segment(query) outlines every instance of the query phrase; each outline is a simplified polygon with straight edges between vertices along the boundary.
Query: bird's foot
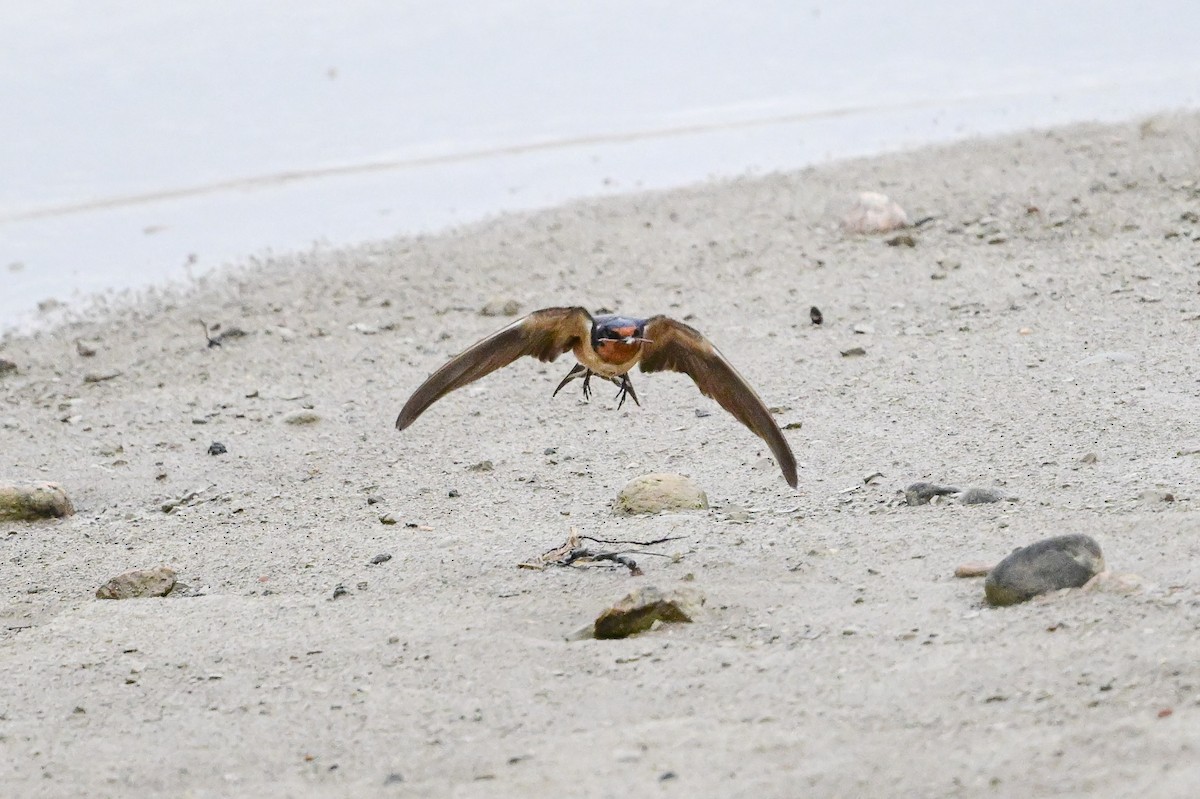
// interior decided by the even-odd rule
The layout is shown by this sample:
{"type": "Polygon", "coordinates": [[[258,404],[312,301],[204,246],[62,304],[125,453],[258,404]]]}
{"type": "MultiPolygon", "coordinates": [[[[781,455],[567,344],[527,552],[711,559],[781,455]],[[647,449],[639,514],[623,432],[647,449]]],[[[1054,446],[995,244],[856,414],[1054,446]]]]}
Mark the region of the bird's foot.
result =
{"type": "Polygon", "coordinates": [[[640,404],[633,386],[626,373],[621,378],[619,382],[613,377],[612,381],[619,386],[619,390],[615,398],[618,400],[618,411],[622,406],[626,398],[631,398],[640,408],[640,404]]]}
{"type": "Polygon", "coordinates": [[[581,364],[576,364],[557,386],[552,395],[556,396],[563,387],[573,380],[584,377],[584,393],[585,399],[590,395],[590,387],[588,381],[592,373],[581,364]]]}

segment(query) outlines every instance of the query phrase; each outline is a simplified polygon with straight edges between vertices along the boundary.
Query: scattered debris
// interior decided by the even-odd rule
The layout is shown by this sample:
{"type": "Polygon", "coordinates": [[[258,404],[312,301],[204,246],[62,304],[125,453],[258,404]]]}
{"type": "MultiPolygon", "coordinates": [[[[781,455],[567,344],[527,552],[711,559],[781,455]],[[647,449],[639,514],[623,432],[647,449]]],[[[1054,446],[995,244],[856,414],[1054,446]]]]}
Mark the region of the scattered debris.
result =
{"type": "Polygon", "coordinates": [[[968,562],[959,565],[955,568],[954,575],[957,578],[966,578],[985,577],[994,568],[994,564],[982,562],[968,562]]]}
{"type": "Polygon", "coordinates": [[[1049,538],[1015,550],[992,569],[985,582],[985,597],[991,605],[1004,606],[1019,603],[1038,595],[1064,588],[1080,587],[1106,568],[1100,547],[1091,536],[1075,534],[1049,538]]]}
{"type": "Polygon", "coordinates": [[[600,613],[594,623],[593,634],[596,639],[620,639],[648,630],[656,623],[689,623],[693,621],[705,601],[703,595],[694,589],[679,587],[666,591],[653,586],[645,586],[632,592],[600,613]]]}
{"type": "Polygon", "coordinates": [[[210,326],[202,320],[197,320],[202,326],[207,343],[208,348],[220,347],[225,341],[243,337],[247,335],[245,331],[239,328],[235,327],[228,328],[214,337],[210,335],[210,330],[214,332],[220,330],[221,326],[220,323],[210,326]]]}
{"type": "Polygon", "coordinates": [[[122,374],[120,371],[112,370],[105,372],[87,372],[82,380],[86,383],[96,383],[105,382],[114,379],[122,374]]]}
{"type": "Polygon", "coordinates": [[[74,507],[62,486],[56,483],[47,482],[28,485],[0,484],[0,520],[34,520],[46,518],[59,518],[74,514],[74,507]]]}
{"type": "Polygon", "coordinates": [[[903,247],[914,248],[917,243],[916,238],[909,234],[901,234],[885,240],[887,246],[896,247],[905,246],[903,247]]]}
{"type": "Polygon", "coordinates": [[[130,571],[112,578],[99,588],[94,596],[99,599],[124,599],[148,597],[165,597],[176,587],[176,575],[173,569],[165,566],[155,568],[130,571]]]}
{"type": "Polygon", "coordinates": [[[0,376],[4,376],[11,373],[15,373],[18,368],[16,363],[10,360],[4,358],[0,358],[0,376]]]}
{"type": "Polygon", "coordinates": [[[589,564],[605,561],[615,563],[626,567],[632,576],[640,576],[644,573],[637,564],[627,553],[642,554],[665,557],[662,553],[649,552],[645,550],[595,551],[583,545],[583,540],[604,544],[630,544],[640,547],[649,547],[675,540],[680,537],[666,537],[649,541],[612,540],[580,535],[576,528],[571,528],[567,540],[560,546],[543,553],[533,560],[518,564],[518,568],[540,570],[550,566],[564,567],[589,564]]]}
{"type": "Polygon", "coordinates": [[[193,489],[188,491],[177,499],[167,501],[160,506],[161,511],[168,514],[174,512],[177,508],[189,505],[206,489],[193,489]]]}
{"type": "Polygon", "coordinates": [[[1168,503],[1172,503],[1176,501],[1175,495],[1171,492],[1159,489],[1148,489],[1141,492],[1138,497],[1139,504],[1143,506],[1150,507],[1168,503]]]}
{"type": "Polygon", "coordinates": [[[616,512],[630,515],[641,514],[651,514],[668,511],[705,509],[709,507],[707,496],[694,481],[682,475],[669,473],[653,473],[636,477],[629,481],[616,498],[615,507],[616,512]]]}
{"type": "Polygon", "coordinates": [[[468,466],[469,471],[482,473],[485,472],[490,472],[494,471],[494,463],[490,460],[485,460],[468,466]]]}

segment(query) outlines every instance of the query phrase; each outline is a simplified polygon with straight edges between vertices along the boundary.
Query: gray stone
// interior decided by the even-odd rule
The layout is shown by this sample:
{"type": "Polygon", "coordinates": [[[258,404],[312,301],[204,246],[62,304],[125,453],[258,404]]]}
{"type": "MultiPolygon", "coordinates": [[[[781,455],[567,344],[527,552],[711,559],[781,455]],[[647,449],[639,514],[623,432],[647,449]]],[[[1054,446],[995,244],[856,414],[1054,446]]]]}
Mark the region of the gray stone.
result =
{"type": "Polygon", "coordinates": [[[32,520],[61,517],[74,514],[74,507],[64,490],[58,483],[43,483],[23,485],[0,484],[0,520],[32,520]]]}
{"type": "Polygon", "coordinates": [[[490,317],[501,316],[513,316],[520,312],[522,305],[516,298],[496,297],[488,301],[483,307],[480,312],[481,315],[490,317]]]}
{"type": "Polygon", "coordinates": [[[681,475],[669,473],[652,473],[633,478],[621,491],[616,500],[616,512],[627,514],[650,514],[668,511],[707,509],[709,505],[705,492],[691,479],[681,475]]]}
{"type": "Polygon", "coordinates": [[[958,502],[963,505],[982,504],[999,502],[1011,498],[1006,494],[998,489],[974,487],[964,490],[958,497],[958,502]]]}
{"type": "Polygon", "coordinates": [[[985,598],[993,605],[1004,606],[1022,602],[1041,594],[1065,588],[1081,587],[1106,567],[1099,544],[1089,536],[1075,534],[1046,539],[1014,551],[993,568],[985,580],[985,598]]]}
{"type": "Polygon", "coordinates": [[[908,505],[913,506],[928,504],[933,497],[959,493],[959,489],[955,487],[937,485],[929,482],[920,481],[912,484],[903,490],[908,505]]]}
{"type": "Polygon", "coordinates": [[[687,623],[693,621],[704,602],[703,596],[694,589],[680,587],[664,591],[654,586],[646,586],[632,592],[601,613],[594,623],[593,634],[596,639],[612,639],[623,638],[649,629],[656,621],[662,623],[678,622],[687,623]]]}
{"type": "Polygon", "coordinates": [[[283,423],[291,425],[298,426],[313,424],[321,420],[321,416],[311,409],[303,409],[288,413],[282,418],[283,423]]]}
{"type": "Polygon", "coordinates": [[[163,566],[151,569],[130,571],[112,578],[96,591],[96,598],[101,599],[123,599],[147,597],[163,597],[170,593],[176,585],[176,574],[171,568],[163,566]]]}

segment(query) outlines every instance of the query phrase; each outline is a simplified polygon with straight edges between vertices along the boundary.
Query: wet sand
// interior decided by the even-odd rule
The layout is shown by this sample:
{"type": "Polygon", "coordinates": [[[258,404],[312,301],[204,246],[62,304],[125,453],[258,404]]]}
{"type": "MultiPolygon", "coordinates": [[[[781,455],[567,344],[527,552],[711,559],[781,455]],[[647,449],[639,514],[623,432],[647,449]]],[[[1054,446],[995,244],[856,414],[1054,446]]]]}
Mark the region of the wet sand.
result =
{"type": "Polygon", "coordinates": [[[188,289],[117,300],[34,336],[3,338],[0,351],[19,371],[0,377],[0,480],[61,482],[79,511],[63,521],[0,524],[0,794],[16,796],[632,796],[979,796],[1190,795],[1200,780],[1200,601],[1197,597],[1200,302],[1200,116],[1188,113],[1117,126],[1082,126],[927,149],[784,174],[578,203],[431,235],[282,258],[216,274],[188,289]],[[642,408],[551,392],[571,362],[521,362],[439,402],[402,434],[391,425],[408,392],[453,353],[508,321],[478,313],[493,298],[517,298],[526,310],[559,304],[676,315],[707,334],[776,410],[800,462],[799,490],[788,489],[762,443],[677,375],[634,375],[642,408]],[[1143,577],[1135,594],[1077,591],[1004,609],[985,607],[981,580],[953,578],[958,563],[998,560],[1015,547],[1067,532],[1093,535],[1111,568],[1143,577]],[[564,639],[635,586],[687,584],[707,597],[702,619],[618,641],[564,639]],[[610,503],[632,476],[665,471],[688,474],[708,493],[711,511],[651,517],[616,517],[610,503]],[[611,539],[680,538],[634,556],[642,568],[519,569],[517,565],[561,544],[572,530],[611,539]],[[912,248],[840,231],[837,210],[859,190],[885,191],[919,219],[912,248]],[[120,571],[171,565],[184,587],[163,600],[98,601],[95,589],[120,571]],[[1017,502],[906,507],[899,491],[916,480],[1004,489],[1017,502]],[[247,332],[208,348],[199,320],[247,332]],[[298,426],[286,420],[308,408],[319,418],[298,426]]]}

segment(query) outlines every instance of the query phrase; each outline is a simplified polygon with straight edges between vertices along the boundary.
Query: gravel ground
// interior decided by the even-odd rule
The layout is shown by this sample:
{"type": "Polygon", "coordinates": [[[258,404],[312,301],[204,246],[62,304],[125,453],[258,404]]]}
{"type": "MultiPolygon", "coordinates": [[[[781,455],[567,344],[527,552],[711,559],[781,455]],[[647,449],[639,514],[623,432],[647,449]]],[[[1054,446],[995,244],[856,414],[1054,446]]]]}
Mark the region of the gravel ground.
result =
{"type": "Polygon", "coordinates": [[[416,796],[1193,796],[1200,781],[1200,426],[1200,116],[1179,114],[1116,127],[1083,126],[966,143],[663,192],[594,200],[425,236],[299,255],[228,270],[183,291],[112,299],[38,334],[0,340],[0,356],[18,367],[0,378],[0,482],[61,482],[79,511],[62,521],[0,522],[0,795],[29,797],[416,796]],[[762,443],[677,374],[633,375],[642,406],[618,410],[604,387],[585,405],[575,386],[549,397],[573,359],[546,365],[527,359],[441,400],[403,434],[392,423],[407,394],[447,357],[503,324],[505,299],[527,310],[564,304],[679,317],[708,335],[775,409],[800,462],[799,490],[789,490],[762,443]],[[1095,537],[1110,568],[1142,577],[1135,592],[1074,590],[999,610],[984,605],[982,580],[954,578],[958,563],[998,560],[1016,547],[1071,532],[1095,537]],[[564,640],[609,604],[638,586],[692,587],[706,598],[701,618],[619,641],[564,640]],[[711,510],[649,517],[616,516],[611,502],[628,480],[646,472],[681,472],[705,489],[711,510]],[[632,554],[644,576],[617,564],[535,570],[517,567],[564,542],[572,531],[601,538],[679,538],[632,554]],[[842,232],[836,220],[850,197],[884,191],[919,220],[911,247],[842,232]],[[114,574],[162,565],[176,569],[180,585],[168,598],[101,602],[93,593],[114,574]],[[901,489],[920,480],[1016,496],[998,503],[905,505],[901,489]],[[202,321],[245,331],[208,347],[202,321]]]}

